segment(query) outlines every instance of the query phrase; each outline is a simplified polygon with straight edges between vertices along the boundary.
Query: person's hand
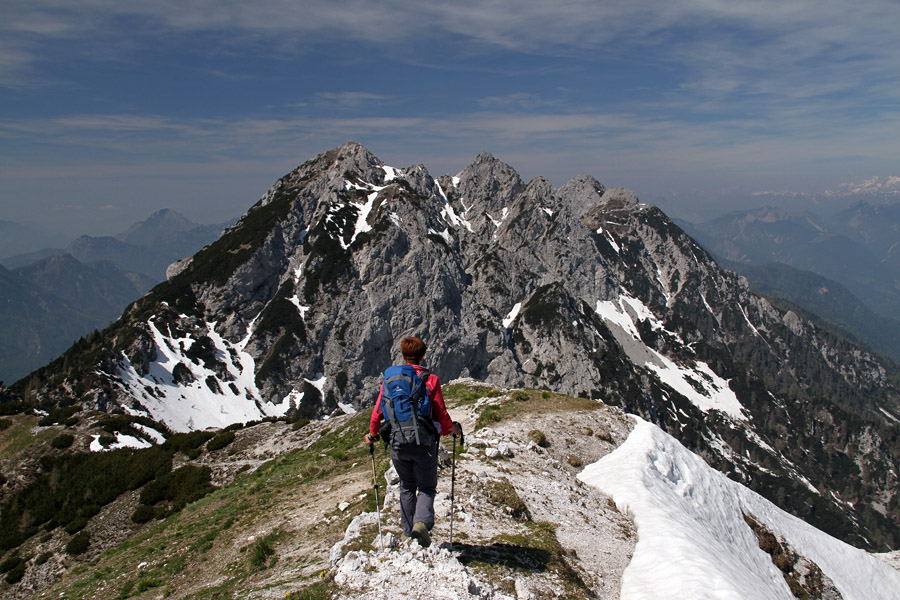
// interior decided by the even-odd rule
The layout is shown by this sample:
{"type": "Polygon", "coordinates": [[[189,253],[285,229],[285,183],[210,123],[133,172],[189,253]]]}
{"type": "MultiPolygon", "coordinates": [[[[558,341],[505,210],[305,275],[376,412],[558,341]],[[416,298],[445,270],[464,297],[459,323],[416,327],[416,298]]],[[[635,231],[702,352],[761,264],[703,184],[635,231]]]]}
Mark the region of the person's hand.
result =
{"type": "Polygon", "coordinates": [[[462,434],[462,430],[461,426],[459,422],[453,422],[453,425],[451,431],[452,435],[457,436],[461,436],[462,434]]]}
{"type": "Polygon", "coordinates": [[[368,445],[371,446],[376,442],[378,441],[379,437],[377,434],[373,434],[369,433],[365,435],[365,440],[368,445]]]}

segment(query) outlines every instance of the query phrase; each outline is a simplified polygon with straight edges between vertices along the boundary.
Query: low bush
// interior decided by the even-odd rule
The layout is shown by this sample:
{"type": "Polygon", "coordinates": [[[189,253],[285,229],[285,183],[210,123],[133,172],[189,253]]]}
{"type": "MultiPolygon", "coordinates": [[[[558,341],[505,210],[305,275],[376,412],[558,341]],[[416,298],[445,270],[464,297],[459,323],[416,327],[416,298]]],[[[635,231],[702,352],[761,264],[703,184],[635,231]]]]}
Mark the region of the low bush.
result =
{"type": "Polygon", "coordinates": [[[42,457],[42,468],[46,471],[30,484],[7,499],[0,513],[0,549],[13,549],[39,531],[42,526],[48,531],[60,525],[74,532],[123,492],[135,489],[171,470],[171,454],[157,447],[144,450],[118,450],[100,453],[81,453],[42,457]]]}
{"type": "Polygon", "coordinates": [[[476,430],[501,421],[501,410],[499,406],[495,405],[489,405],[482,409],[477,419],[475,428],[476,430]]]}
{"type": "Polygon", "coordinates": [[[528,438],[536,444],[541,447],[546,448],[550,446],[550,444],[546,436],[542,431],[536,429],[529,432],[528,438]]]}
{"type": "Polygon", "coordinates": [[[234,441],[235,437],[235,433],[232,431],[223,431],[208,441],[206,447],[208,451],[213,452],[224,448],[234,441]]]}
{"type": "Polygon", "coordinates": [[[180,510],[187,504],[203,497],[215,489],[211,482],[211,468],[204,466],[185,465],[145,485],[140,495],[140,503],[145,505],[152,506],[160,502],[170,502],[174,511],[180,510]]]}
{"type": "Polygon", "coordinates": [[[251,547],[249,556],[251,565],[257,569],[264,569],[269,558],[275,554],[274,548],[272,546],[272,542],[274,538],[274,534],[270,534],[262,538],[256,540],[251,547]]]}
{"type": "Polygon", "coordinates": [[[54,554],[51,552],[44,552],[38,556],[35,560],[35,565],[38,566],[42,565],[48,561],[54,554]]]}
{"type": "Polygon", "coordinates": [[[131,520],[136,523],[141,524],[145,523],[151,520],[155,517],[155,512],[152,506],[141,504],[136,508],[131,517],[131,520]]]}
{"type": "Polygon", "coordinates": [[[65,525],[64,529],[67,533],[72,534],[76,533],[82,530],[88,524],[88,519],[82,516],[79,516],[65,525]]]}
{"type": "Polygon", "coordinates": [[[66,552],[73,556],[77,556],[86,552],[90,544],[90,537],[87,531],[83,531],[73,536],[66,546],[66,552]]]}
{"type": "Polygon", "coordinates": [[[38,422],[38,426],[49,426],[54,424],[63,423],[74,416],[81,408],[77,406],[68,406],[66,407],[55,407],[50,409],[47,415],[41,418],[38,422]]]}
{"type": "MultiPolygon", "coordinates": [[[[180,451],[189,456],[200,449],[201,446],[217,434],[213,432],[205,431],[195,431],[187,433],[181,433],[175,434],[168,438],[163,445],[164,449],[175,451],[180,451]]],[[[193,457],[199,455],[198,451],[193,457]]]]}
{"type": "Polygon", "coordinates": [[[528,393],[523,390],[516,390],[511,393],[511,399],[522,402],[530,400],[528,393]]]}
{"type": "Polygon", "coordinates": [[[23,561],[7,573],[5,579],[7,583],[12,584],[18,583],[24,576],[26,570],[27,564],[23,561]]]}
{"type": "Polygon", "coordinates": [[[73,444],[74,440],[74,435],[67,433],[61,433],[55,437],[50,441],[50,445],[54,448],[60,449],[64,449],[69,447],[73,444]]]}
{"type": "Polygon", "coordinates": [[[0,563],[0,574],[6,573],[15,568],[19,564],[23,561],[21,557],[16,553],[8,557],[1,562],[0,563]]]}

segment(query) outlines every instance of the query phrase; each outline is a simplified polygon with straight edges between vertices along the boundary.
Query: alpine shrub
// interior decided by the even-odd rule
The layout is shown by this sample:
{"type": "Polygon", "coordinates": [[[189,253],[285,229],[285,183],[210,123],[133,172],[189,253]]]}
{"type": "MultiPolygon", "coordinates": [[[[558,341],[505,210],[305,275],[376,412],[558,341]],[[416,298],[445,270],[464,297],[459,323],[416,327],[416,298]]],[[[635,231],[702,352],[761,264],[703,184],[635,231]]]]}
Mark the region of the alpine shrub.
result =
{"type": "Polygon", "coordinates": [[[258,569],[264,569],[267,561],[275,552],[271,544],[274,535],[271,534],[262,538],[256,540],[250,550],[250,561],[253,566],[258,569]]]}
{"type": "Polygon", "coordinates": [[[211,468],[204,466],[185,465],[147,484],[140,493],[140,503],[150,506],[162,501],[172,502],[173,510],[180,510],[189,503],[199,499],[216,489],[211,483],[211,468]]]}
{"type": "Polygon", "coordinates": [[[174,451],[181,451],[190,457],[191,451],[197,450],[210,439],[215,436],[215,433],[206,431],[192,431],[194,432],[174,434],[164,442],[163,448],[174,451]]]}
{"type": "Polygon", "coordinates": [[[154,518],[155,514],[153,507],[147,505],[141,504],[136,509],[131,516],[131,520],[136,523],[141,524],[149,521],[154,518]]]}
{"type": "Polygon", "coordinates": [[[235,440],[235,435],[233,431],[223,431],[218,434],[207,442],[206,449],[211,452],[219,450],[226,447],[235,440]]]}
{"type": "Polygon", "coordinates": [[[74,440],[74,436],[69,433],[61,433],[55,437],[50,441],[50,445],[54,448],[60,449],[64,449],[69,447],[73,444],[74,440]]]}
{"type": "Polygon", "coordinates": [[[529,432],[528,437],[532,441],[537,445],[541,447],[546,448],[550,446],[550,444],[546,436],[542,431],[536,429],[529,432]]]}
{"type": "Polygon", "coordinates": [[[23,562],[21,557],[17,554],[13,554],[13,555],[0,562],[0,574],[8,572],[13,569],[19,564],[23,562]]]}
{"type": "Polygon", "coordinates": [[[24,576],[27,564],[23,561],[7,573],[5,579],[7,583],[12,584],[18,583],[24,576]]]}
{"type": "Polygon", "coordinates": [[[74,556],[82,554],[87,550],[90,544],[90,537],[87,531],[82,531],[71,538],[66,547],[66,552],[69,554],[74,556]]]}

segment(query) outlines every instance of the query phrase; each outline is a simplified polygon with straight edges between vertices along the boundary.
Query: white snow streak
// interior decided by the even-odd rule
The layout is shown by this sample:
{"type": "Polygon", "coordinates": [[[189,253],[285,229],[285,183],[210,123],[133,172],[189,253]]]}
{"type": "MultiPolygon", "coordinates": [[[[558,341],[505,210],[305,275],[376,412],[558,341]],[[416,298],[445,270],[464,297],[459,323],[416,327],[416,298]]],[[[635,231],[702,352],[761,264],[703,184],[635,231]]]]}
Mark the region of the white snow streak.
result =
{"type": "Polygon", "coordinates": [[[896,600],[900,595],[900,573],[861,550],[852,547],[791,516],[757,494],[717,472],[659,428],[636,417],[637,425],[623,445],[579,474],[580,479],[612,496],[620,510],[634,515],[639,537],[632,560],[623,576],[620,600],[793,600],[792,593],[769,556],[760,549],[756,536],[742,518],[746,512],[803,556],[816,563],[833,582],[845,600],[896,600]]]}
{"type": "Polygon", "coordinates": [[[613,248],[617,254],[620,253],[620,248],[612,236],[609,232],[606,232],[606,236],[610,244],[613,248]]]}
{"type": "Polygon", "coordinates": [[[598,301],[595,310],[609,325],[617,341],[634,363],[651,371],[661,380],[704,411],[717,409],[736,419],[745,420],[742,406],[726,381],[715,373],[707,364],[701,361],[694,361],[690,366],[680,365],[643,343],[640,337],[635,321],[649,321],[653,329],[665,331],[670,335],[677,338],[676,334],[667,331],[644,304],[635,298],[622,294],[617,301],[598,301]]]}
{"type": "Polygon", "coordinates": [[[522,304],[521,302],[515,304],[510,312],[507,316],[502,322],[505,329],[509,329],[512,324],[518,315],[520,311],[522,304]]]}
{"type": "Polygon", "coordinates": [[[236,422],[245,422],[269,416],[283,416],[290,406],[284,402],[277,404],[262,401],[255,382],[255,361],[244,349],[250,338],[256,318],[251,323],[246,338],[237,344],[232,344],[222,338],[215,330],[215,323],[208,323],[205,332],[214,345],[216,357],[225,364],[228,375],[224,380],[206,365],[195,363],[184,354],[196,342],[192,337],[175,338],[162,333],[151,319],[148,324],[157,352],[157,360],[150,363],[147,376],[140,376],[124,355],[120,355],[123,365],[120,369],[121,384],[129,394],[136,398],[153,418],[164,423],[174,431],[182,432],[213,427],[223,427],[236,422]],[[181,384],[174,380],[173,371],[179,363],[190,372],[193,382],[181,384]],[[237,362],[231,361],[233,352],[237,362]]]}
{"type": "Polygon", "coordinates": [[[306,313],[310,310],[310,307],[302,305],[298,296],[296,294],[288,300],[296,306],[301,317],[305,322],[305,317],[306,313]]]}
{"type": "Polygon", "coordinates": [[[126,448],[142,449],[152,447],[151,443],[136,437],[115,432],[116,441],[108,447],[104,448],[99,441],[100,435],[92,435],[92,441],[88,448],[92,452],[98,452],[126,448]]]}
{"type": "Polygon", "coordinates": [[[402,173],[402,171],[386,165],[381,166],[385,173],[385,179],[384,177],[385,184],[395,179],[398,175],[398,173],[402,173]]]}

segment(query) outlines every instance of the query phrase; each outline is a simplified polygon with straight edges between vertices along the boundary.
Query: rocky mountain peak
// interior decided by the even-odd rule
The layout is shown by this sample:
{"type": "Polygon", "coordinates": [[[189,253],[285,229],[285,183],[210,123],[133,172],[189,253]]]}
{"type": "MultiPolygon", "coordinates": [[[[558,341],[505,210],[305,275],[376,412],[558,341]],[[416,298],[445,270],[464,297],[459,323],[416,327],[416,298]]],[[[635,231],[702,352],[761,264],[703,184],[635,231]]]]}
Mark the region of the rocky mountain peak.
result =
{"type": "Polygon", "coordinates": [[[174,233],[188,231],[199,226],[192,222],[176,211],[169,209],[160,209],[145,220],[130,226],[127,230],[116,236],[118,240],[134,244],[143,244],[151,242],[160,237],[174,233]]]}
{"type": "Polygon", "coordinates": [[[502,387],[545,388],[621,406],[660,425],[737,479],[794,495],[800,513],[827,514],[844,540],[900,540],[894,529],[900,517],[866,509],[848,516],[845,503],[869,503],[899,496],[894,461],[892,419],[900,420],[900,395],[890,379],[893,372],[874,355],[805,320],[799,325],[765,299],[754,296],[657,208],[641,203],[631,190],[605,187],[589,176],[579,176],[557,190],[540,177],[525,185],[514,168],[484,152],[457,176],[433,179],[424,167],[392,168],[352,142],[319,155],[280,179],[234,228],[196,255],[173,277],[129,309],[119,322],[97,337],[95,349],[69,353],[65,369],[49,368],[29,381],[29,391],[50,398],[92,385],[90,394],[56,400],[118,406],[162,420],[175,430],[199,429],[270,416],[318,417],[371,407],[384,368],[399,359],[399,339],[416,334],[428,342],[427,366],[444,379],[471,377],[502,387]],[[838,459],[809,462],[803,452],[815,443],[827,455],[864,456],[868,477],[838,459]],[[785,425],[794,421],[825,423],[829,431],[785,425]],[[852,423],[852,433],[837,424],[852,423]]]}

